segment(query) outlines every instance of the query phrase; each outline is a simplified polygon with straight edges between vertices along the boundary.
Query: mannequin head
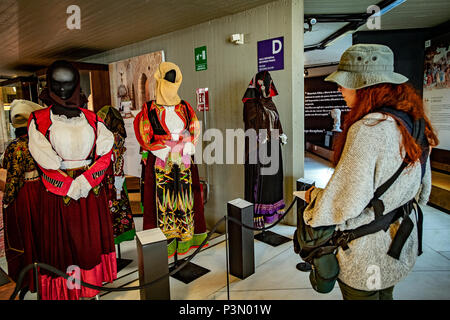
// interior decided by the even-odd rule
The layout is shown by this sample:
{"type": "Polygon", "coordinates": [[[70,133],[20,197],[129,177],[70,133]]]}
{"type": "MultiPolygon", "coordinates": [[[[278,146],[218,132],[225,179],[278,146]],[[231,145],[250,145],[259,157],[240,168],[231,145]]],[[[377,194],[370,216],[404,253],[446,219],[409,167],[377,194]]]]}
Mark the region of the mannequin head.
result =
{"type": "Polygon", "coordinates": [[[257,74],[255,79],[257,83],[257,88],[260,88],[260,92],[263,98],[267,98],[270,97],[270,88],[272,83],[272,79],[270,75],[267,71],[262,71],[264,72],[260,72],[257,74]]]}
{"type": "Polygon", "coordinates": [[[270,74],[268,71],[262,71],[258,73],[257,73],[255,77],[255,86],[259,93],[261,99],[262,98],[269,98],[277,95],[277,92],[270,74]]]}
{"type": "Polygon", "coordinates": [[[176,72],[173,68],[172,70],[168,71],[165,76],[164,79],[172,83],[175,83],[176,76],[176,72]]]}
{"type": "Polygon", "coordinates": [[[250,100],[255,99],[270,99],[273,97],[278,95],[278,93],[270,74],[269,71],[260,71],[253,77],[247,89],[244,94],[242,100],[244,103],[250,100]]]}
{"type": "Polygon", "coordinates": [[[181,100],[178,94],[178,90],[182,82],[182,74],[178,66],[173,63],[169,62],[162,62],[158,67],[154,75],[156,82],[156,102],[158,105],[171,106],[179,104],[181,100]]]}
{"type": "Polygon", "coordinates": [[[49,85],[51,92],[63,100],[66,100],[72,97],[79,82],[79,74],[75,67],[71,64],[65,61],[60,60],[53,63],[50,67],[49,77],[50,77],[49,85]]]}
{"type": "Polygon", "coordinates": [[[54,62],[48,67],[46,79],[47,81],[47,87],[44,88],[39,97],[46,106],[52,106],[52,112],[59,115],[64,115],[69,118],[78,116],[81,112],[80,108],[83,108],[88,101],[84,94],[82,94],[80,84],[80,75],[76,67],[69,62],[63,60],[59,60],[54,62]]]}

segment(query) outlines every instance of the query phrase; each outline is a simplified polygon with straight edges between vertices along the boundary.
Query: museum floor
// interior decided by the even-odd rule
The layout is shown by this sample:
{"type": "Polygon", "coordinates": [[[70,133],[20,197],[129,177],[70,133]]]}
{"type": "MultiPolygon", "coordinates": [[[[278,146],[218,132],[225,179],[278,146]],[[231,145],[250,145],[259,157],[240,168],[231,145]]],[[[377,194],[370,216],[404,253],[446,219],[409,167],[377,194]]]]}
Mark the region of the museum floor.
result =
{"type": "MultiPolygon", "coordinates": [[[[329,294],[324,295],[317,293],[310,287],[308,273],[299,272],[295,267],[300,260],[293,250],[292,241],[274,248],[255,239],[255,263],[256,269],[253,275],[243,280],[230,276],[230,300],[303,300],[324,299],[341,300],[341,295],[338,286],[329,294]]],[[[422,208],[424,212],[424,253],[418,259],[413,271],[402,281],[397,285],[394,291],[394,299],[450,299],[450,215],[427,206],[422,208]]],[[[224,235],[211,240],[209,248],[200,252],[198,256],[191,261],[212,271],[187,285],[170,277],[171,299],[178,300],[200,300],[227,299],[227,282],[224,235]]],[[[112,284],[106,285],[113,287],[138,285],[136,246],[134,241],[130,241],[121,245],[122,258],[134,259],[132,263],[119,272],[117,280],[112,284]]],[[[333,171],[328,166],[327,162],[311,154],[307,154],[305,161],[306,178],[315,180],[317,186],[321,187],[325,186],[333,171]]],[[[100,300],[139,300],[139,291],[130,291],[128,292],[102,293],[100,300]]],[[[279,225],[274,228],[275,232],[291,238],[295,228],[290,226],[279,225]]],[[[142,229],[142,218],[137,218],[136,223],[138,231],[142,229]]],[[[28,293],[24,299],[36,300],[35,294],[28,293]]],[[[6,262],[3,257],[0,261],[0,266],[6,270],[6,262]]]]}

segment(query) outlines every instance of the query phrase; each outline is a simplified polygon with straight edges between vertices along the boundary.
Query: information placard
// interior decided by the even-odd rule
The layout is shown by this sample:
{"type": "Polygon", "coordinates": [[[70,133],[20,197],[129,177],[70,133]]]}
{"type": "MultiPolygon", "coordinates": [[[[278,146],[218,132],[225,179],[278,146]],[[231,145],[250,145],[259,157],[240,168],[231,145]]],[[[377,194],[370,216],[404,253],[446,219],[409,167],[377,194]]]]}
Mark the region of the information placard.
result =
{"type": "Polygon", "coordinates": [[[258,72],[263,71],[267,71],[284,70],[284,37],[277,37],[279,38],[267,39],[269,40],[258,41],[257,45],[258,59],[258,72]]]}

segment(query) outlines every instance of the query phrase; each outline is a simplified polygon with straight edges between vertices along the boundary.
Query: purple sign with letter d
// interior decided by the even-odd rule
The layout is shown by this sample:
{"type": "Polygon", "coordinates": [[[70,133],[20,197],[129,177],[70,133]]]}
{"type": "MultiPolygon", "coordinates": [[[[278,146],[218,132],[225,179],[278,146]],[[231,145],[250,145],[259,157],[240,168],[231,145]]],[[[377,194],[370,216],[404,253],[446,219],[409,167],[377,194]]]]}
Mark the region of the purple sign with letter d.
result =
{"type": "Polygon", "coordinates": [[[258,72],[263,71],[284,70],[284,37],[277,37],[279,38],[267,39],[269,40],[258,41],[257,45],[258,59],[258,72]]]}

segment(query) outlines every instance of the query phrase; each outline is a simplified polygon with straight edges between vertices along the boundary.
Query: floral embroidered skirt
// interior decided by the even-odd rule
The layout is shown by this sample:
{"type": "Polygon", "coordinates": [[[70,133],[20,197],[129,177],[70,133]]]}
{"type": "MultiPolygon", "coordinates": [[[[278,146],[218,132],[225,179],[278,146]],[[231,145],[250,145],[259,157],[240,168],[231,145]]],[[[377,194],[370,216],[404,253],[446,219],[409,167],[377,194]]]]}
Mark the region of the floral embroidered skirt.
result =
{"type": "Polygon", "coordinates": [[[135,234],[135,226],[125,182],[119,198],[117,197],[117,193],[114,184],[114,176],[112,166],[110,166],[107,171],[105,177],[107,184],[108,205],[110,212],[113,226],[114,244],[119,244],[124,241],[129,241],[134,240],[135,234]]]}
{"type": "Polygon", "coordinates": [[[144,169],[143,186],[144,229],[159,227],[168,239],[168,257],[173,256],[175,252],[179,255],[185,254],[192,248],[197,248],[207,236],[202,197],[197,167],[192,163],[188,168],[182,163],[179,165],[169,161],[163,163],[150,153],[144,169]]]}

